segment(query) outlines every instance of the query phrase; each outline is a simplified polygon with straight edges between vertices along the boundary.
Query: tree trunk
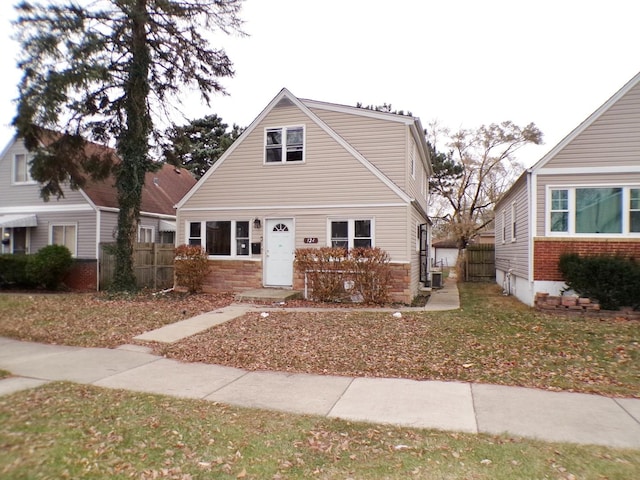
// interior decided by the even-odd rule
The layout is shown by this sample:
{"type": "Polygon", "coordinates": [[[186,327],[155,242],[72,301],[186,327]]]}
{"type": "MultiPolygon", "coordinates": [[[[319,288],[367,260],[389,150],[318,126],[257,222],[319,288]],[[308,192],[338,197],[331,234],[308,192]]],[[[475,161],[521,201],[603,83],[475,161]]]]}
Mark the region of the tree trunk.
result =
{"type": "Polygon", "coordinates": [[[133,247],[136,237],[145,175],[151,166],[148,156],[148,137],[151,130],[151,121],[148,106],[149,85],[148,76],[151,59],[147,41],[146,25],[148,21],[147,0],[136,0],[130,14],[132,27],[131,48],[132,55],[125,90],[126,128],[118,142],[118,149],[122,162],[117,171],[116,182],[119,206],[116,264],[116,273],[113,285],[114,290],[128,291],[136,289],[136,281],[133,268],[133,247]]]}

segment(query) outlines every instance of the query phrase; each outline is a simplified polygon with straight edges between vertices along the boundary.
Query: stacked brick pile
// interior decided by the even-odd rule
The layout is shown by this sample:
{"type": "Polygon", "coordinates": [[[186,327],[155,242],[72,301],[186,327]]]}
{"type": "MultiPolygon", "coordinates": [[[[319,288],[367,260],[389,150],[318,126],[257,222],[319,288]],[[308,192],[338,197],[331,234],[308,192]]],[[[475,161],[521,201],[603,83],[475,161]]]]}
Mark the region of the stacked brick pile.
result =
{"type": "Polygon", "coordinates": [[[551,296],[547,293],[537,292],[535,298],[535,307],[540,310],[546,312],[561,313],[583,315],[606,318],[619,318],[627,320],[640,320],[640,311],[634,311],[630,308],[623,308],[618,311],[612,311],[602,310],[599,303],[588,298],[572,296],[551,296]]]}

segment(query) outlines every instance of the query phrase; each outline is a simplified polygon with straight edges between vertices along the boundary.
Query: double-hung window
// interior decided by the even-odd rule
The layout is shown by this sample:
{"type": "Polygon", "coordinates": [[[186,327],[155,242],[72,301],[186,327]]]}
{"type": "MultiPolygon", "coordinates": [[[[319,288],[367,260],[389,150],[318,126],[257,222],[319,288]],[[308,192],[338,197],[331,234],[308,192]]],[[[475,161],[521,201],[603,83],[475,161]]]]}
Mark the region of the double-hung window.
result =
{"type": "Polygon", "coordinates": [[[630,188],[629,213],[629,224],[630,232],[640,233],[640,188],[630,188]]]}
{"type": "Polygon", "coordinates": [[[77,228],[75,224],[73,225],[52,225],[50,232],[50,244],[55,245],[61,245],[67,247],[73,256],[76,257],[77,247],[77,228]]]}
{"type": "Polygon", "coordinates": [[[145,226],[139,226],[138,231],[138,242],[143,243],[154,243],[154,231],[153,227],[145,226]]]}
{"type": "Polygon", "coordinates": [[[368,219],[352,219],[348,220],[332,220],[330,223],[330,238],[331,246],[346,249],[362,247],[367,248],[373,247],[373,235],[372,220],[368,219]]]}
{"type": "Polygon", "coordinates": [[[26,154],[14,154],[13,173],[13,183],[34,183],[30,173],[28,161],[28,158],[26,154]]]}
{"type": "Polygon", "coordinates": [[[265,163],[271,163],[304,162],[304,127],[300,126],[289,127],[267,128],[265,134],[265,163]]]}
{"type": "Polygon", "coordinates": [[[618,187],[573,187],[571,188],[554,188],[550,190],[550,204],[549,229],[550,233],[583,234],[615,234],[640,233],[640,188],[618,187]]]}
{"type": "Polygon", "coordinates": [[[201,245],[210,256],[248,256],[250,252],[249,221],[221,221],[191,222],[189,225],[189,234],[188,243],[191,245],[201,245]]]}

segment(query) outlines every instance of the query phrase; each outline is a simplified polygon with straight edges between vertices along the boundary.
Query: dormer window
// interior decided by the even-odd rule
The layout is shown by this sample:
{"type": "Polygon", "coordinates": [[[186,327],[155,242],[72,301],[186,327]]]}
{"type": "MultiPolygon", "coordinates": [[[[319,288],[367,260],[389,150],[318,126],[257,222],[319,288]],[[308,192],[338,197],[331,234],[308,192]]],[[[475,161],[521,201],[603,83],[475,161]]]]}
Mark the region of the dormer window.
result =
{"type": "Polygon", "coordinates": [[[276,163],[299,162],[304,161],[304,127],[300,126],[289,127],[273,128],[266,129],[265,136],[265,163],[276,163]]]}

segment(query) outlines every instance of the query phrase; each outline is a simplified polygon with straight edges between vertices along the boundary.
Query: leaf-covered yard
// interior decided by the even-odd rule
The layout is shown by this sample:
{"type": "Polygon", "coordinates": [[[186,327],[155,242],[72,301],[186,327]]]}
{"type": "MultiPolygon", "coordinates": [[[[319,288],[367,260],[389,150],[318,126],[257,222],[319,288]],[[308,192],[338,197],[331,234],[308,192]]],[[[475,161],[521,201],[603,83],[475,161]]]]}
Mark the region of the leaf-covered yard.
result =
{"type": "MultiPolygon", "coordinates": [[[[495,285],[459,284],[463,309],[449,312],[403,312],[402,318],[395,318],[388,312],[361,312],[349,309],[303,312],[284,309],[263,318],[259,312],[249,314],[174,344],[152,346],[156,352],[176,359],[226,365],[253,370],[271,370],[354,376],[393,377],[466,381],[596,393],[614,396],[640,397],[640,322],[557,316],[536,312],[511,297],[503,297],[495,285]]],[[[174,295],[158,298],[144,296],[133,299],[113,299],[92,295],[0,295],[0,335],[36,341],[71,345],[113,347],[133,342],[133,337],[147,330],[229,304],[233,297],[201,295],[189,297],[174,295]]]]}

